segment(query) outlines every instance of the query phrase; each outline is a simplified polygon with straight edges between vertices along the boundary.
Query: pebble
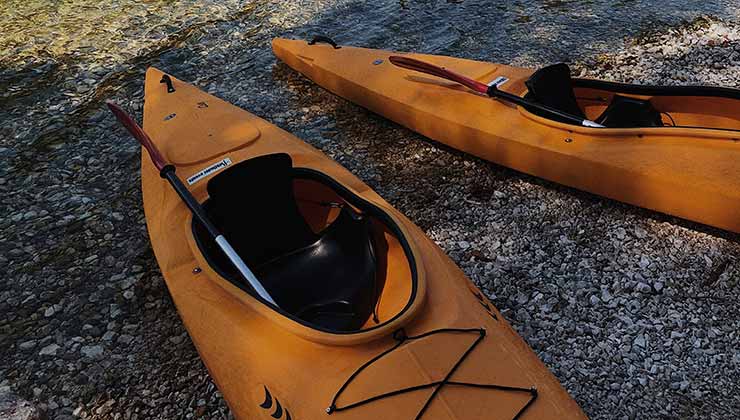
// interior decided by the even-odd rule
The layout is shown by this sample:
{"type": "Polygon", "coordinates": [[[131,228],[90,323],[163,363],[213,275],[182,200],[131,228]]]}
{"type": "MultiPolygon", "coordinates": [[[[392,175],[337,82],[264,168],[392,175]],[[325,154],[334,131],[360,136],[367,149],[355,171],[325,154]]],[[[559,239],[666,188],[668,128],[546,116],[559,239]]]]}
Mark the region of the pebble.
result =
{"type": "Polygon", "coordinates": [[[98,345],[92,346],[84,346],[80,348],[80,353],[84,356],[91,359],[98,359],[102,357],[104,350],[102,346],[98,345]]]}
{"type": "Polygon", "coordinates": [[[646,339],[644,335],[643,334],[639,334],[635,339],[633,343],[634,345],[639,347],[644,348],[646,347],[646,339]]]}
{"type": "Polygon", "coordinates": [[[41,356],[52,356],[56,355],[57,352],[60,347],[59,345],[55,344],[50,344],[42,348],[38,354],[41,356]]]}
{"type": "Polygon", "coordinates": [[[651,286],[643,282],[640,282],[636,285],[635,290],[641,293],[650,293],[653,291],[652,290],[651,286]]]}
{"type": "Polygon", "coordinates": [[[19,348],[23,351],[28,351],[36,347],[38,341],[34,340],[30,340],[28,341],[22,342],[19,346],[19,348]]]}
{"type": "Polygon", "coordinates": [[[117,342],[123,344],[127,345],[131,343],[134,339],[134,337],[130,335],[126,334],[123,334],[118,337],[117,342]]]}

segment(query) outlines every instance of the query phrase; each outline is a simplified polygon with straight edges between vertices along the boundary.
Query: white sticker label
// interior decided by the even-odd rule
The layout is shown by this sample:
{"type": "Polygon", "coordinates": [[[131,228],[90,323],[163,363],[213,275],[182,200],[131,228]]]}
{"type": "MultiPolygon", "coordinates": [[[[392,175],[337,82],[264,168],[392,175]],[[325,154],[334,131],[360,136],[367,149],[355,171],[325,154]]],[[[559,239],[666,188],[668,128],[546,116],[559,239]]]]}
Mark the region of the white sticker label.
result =
{"type": "Polygon", "coordinates": [[[218,171],[228,166],[233,162],[228,158],[224,158],[224,159],[209,166],[196,173],[188,178],[187,179],[188,185],[192,185],[197,182],[204,178],[209,176],[218,171]]]}
{"type": "Polygon", "coordinates": [[[508,78],[503,76],[499,76],[489,83],[488,82],[488,86],[494,86],[499,87],[509,81],[509,79],[508,78]]]}

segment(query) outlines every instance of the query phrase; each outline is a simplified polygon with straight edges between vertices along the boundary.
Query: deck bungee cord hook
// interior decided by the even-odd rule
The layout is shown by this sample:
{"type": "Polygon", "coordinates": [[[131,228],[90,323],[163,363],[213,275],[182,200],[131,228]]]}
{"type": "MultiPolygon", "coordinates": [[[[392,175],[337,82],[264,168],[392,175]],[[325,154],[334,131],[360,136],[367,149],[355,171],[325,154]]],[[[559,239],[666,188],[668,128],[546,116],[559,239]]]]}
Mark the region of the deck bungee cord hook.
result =
{"type": "Polygon", "coordinates": [[[314,45],[317,43],[325,43],[330,45],[335,49],[339,49],[341,48],[334,40],[327,36],[321,35],[315,35],[309,42],[308,40],[308,45],[314,45]]]}
{"type": "Polygon", "coordinates": [[[534,387],[528,388],[491,384],[482,384],[456,381],[450,380],[456,371],[486,336],[486,330],[482,328],[442,328],[411,336],[407,335],[404,329],[397,330],[392,337],[397,341],[393,346],[369,360],[352,373],[335,394],[329,406],[326,410],[326,414],[348,410],[380,400],[402,394],[430,388],[435,388],[413,419],[417,420],[421,419],[434,399],[445,386],[455,386],[516,392],[529,394],[530,398],[520,410],[511,419],[516,420],[534,403],[538,396],[538,390],[534,387]],[[443,379],[415,386],[395,390],[342,406],[337,406],[337,401],[350,384],[367,368],[407,343],[434,335],[443,333],[452,334],[478,334],[476,338],[460,357],[443,379]]]}
{"type": "Polygon", "coordinates": [[[167,88],[167,92],[170,93],[176,92],[174,87],[170,76],[166,74],[164,74],[161,79],[159,83],[165,83],[167,88]]]}

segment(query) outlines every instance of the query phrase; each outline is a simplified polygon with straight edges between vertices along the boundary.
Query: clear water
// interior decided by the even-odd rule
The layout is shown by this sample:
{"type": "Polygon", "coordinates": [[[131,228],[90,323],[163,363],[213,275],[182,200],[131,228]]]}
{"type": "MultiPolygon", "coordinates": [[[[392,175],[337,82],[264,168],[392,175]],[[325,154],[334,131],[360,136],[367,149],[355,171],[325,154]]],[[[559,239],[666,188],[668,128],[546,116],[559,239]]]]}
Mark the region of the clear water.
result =
{"type": "MultiPolygon", "coordinates": [[[[579,60],[621,45],[625,36],[708,14],[721,17],[737,17],[737,1],[669,1],[521,0],[508,2],[407,0],[362,2],[354,1],[236,1],[84,1],[8,0],[0,10],[0,147],[19,151],[37,144],[36,153],[46,145],[66,142],[64,131],[73,130],[101,109],[102,100],[123,89],[125,96],[139,93],[144,69],[152,64],[219,92],[218,80],[225,72],[236,73],[244,84],[235,88],[255,97],[257,103],[262,92],[272,89],[269,73],[274,61],[268,43],[273,36],[307,37],[319,33],[330,35],[340,42],[371,47],[429,52],[524,64],[579,60]]],[[[135,103],[140,97],[130,96],[135,103]]]]}

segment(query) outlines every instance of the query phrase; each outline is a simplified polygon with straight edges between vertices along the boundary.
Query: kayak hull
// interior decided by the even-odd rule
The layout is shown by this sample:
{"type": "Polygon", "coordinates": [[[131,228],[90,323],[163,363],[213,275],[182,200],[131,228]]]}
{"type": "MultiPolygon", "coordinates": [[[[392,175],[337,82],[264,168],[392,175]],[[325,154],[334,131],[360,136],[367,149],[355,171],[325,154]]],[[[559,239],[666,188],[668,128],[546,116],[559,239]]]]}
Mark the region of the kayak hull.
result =
{"type": "MultiPolygon", "coordinates": [[[[592,128],[564,124],[535,115],[522,108],[474,93],[455,83],[393,66],[387,59],[396,52],[342,46],[339,50],[325,44],[310,45],[300,40],[275,39],[272,44],[275,55],[291,67],[330,91],[443,144],[510,168],[558,183],[627,203],[734,232],[740,231],[740,133],[731,131],[672,127],[648,128],[592,128]]],[[[534,70],[456,58],[410,53],[411,57],[449,68],[486,84],[502,77],[508,79],[499,89],[522,97],[527,91],[524,83],[534,70]]],[[[715,98],[711,103],[701,98],[692,98],[700,112],[707,112],[703,120],[740,130],[740,102],[733,98],[715,98]]],[[[661,105],[675,108],[688,125],[701,123],[697,115],[681,114],[681,102],[688,96],[660,98],[661,105]]],[[[603,107],[585,107],[589,118],[603,111],[603,107]]],[[[593,89],[584,88],[576,91],[579,96],[593,94],[593,89]]]]}
{"type": "MultiPolygon", "coordinates": [[[[397,343],[394,333],[402,329],[409,336],[446,328],[474,329],[473,333],[439,333],[406,344],[366,369],[338,396],[337,407],[397,389],[442,380],[460,359],[464,359],[449,380],[461,382],[491,383],[524,389],[537,388],[537,395],[522,414],[521,419],[585,419],[584,413],[532,351],[490,303],[438,247],[425,234],[353,175],[312,147],[267,122],[172,77],[173,94],[160,81],[165,74],[153,68],[147,71],[144,127],[168,161],[177,161],[177,175],[187,183],[192,194],[202,203],[209,197],[205,186],[212,175],[203,170],[227,159],[234,164],[271,153],[287,153],[296,167],[325,174],[353,194],[384,212],[408,241],[408,254],[415,260],[417,279],[414,293],[405,309],[390,321],[375,328],[342,334],[321,331],[293,320],[233,284],[212,268],[195,243],[189,212],[144,154],[142,158],[142,189],[147,225],[153,248],[170,293],[193,343],[236,418],[265,419],[315,419],[327,415],[326,409],[353,371],[397,343]],[[478,329],[486,334],[468,355],[463,354],[479,338],[478,329]]],[[[330,417],[340,419],[413,419],[432,393],[436,393],[422,417],[432,419],[512,419],[532,398],[531,393],[479,389],[447,385],[435,392],[433,387],[384,398],[356,408],[334,411],[330,417]]]]}

